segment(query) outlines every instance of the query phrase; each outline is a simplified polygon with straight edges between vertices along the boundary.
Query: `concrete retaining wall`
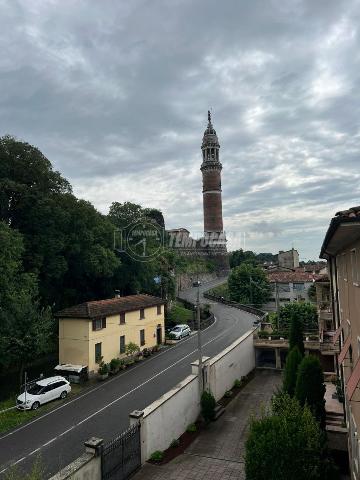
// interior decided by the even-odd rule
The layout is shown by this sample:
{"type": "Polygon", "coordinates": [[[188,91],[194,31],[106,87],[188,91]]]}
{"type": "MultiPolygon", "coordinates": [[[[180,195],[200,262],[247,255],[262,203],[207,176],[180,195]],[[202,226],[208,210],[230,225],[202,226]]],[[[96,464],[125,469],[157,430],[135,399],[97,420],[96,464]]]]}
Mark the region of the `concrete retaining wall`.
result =
{"type": "Polygon", "coordinates": [[[208,368],[208,382],[209,388],[217,401],[224,396],[225,392],[233,387],[235,380],[247,375],[255,368],[255,350],[253,344],[253,328],[216,356],[209,360],[208,368]]]}
{"type": "Polygon", "coordinates": [[[195,375],[190,375],[179,384],[150,405],[144,409],[141,425],[142,460],[146,461],[154,451],[159,450],[163,451],[169,447],[172,440],[177,439],[186,429],[188,425],[195,422],[199,415],[199,390],[198,377],[195,375]]]}

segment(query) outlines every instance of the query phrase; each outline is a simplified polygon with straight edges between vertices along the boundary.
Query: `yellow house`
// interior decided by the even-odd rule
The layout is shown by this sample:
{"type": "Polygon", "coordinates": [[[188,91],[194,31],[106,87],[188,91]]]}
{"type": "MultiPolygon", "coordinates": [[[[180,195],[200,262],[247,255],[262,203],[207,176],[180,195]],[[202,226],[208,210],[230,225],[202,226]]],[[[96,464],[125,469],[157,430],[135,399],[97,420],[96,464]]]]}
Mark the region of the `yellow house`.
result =
{"type": "Polygon", "coordinates": [[[89,373],[97,371],[99,358],[103,356],[103,362],[108,363],[111,359],[124,357],[126,345],[131,342],[137,344],[141,350],[163,343],[164,335],[164,300],[160,298],[142,294],[104,300],[87,302],[64,309],[55,315],[59,322],[59,364],[71,364],[88,366],[89,373]]]}

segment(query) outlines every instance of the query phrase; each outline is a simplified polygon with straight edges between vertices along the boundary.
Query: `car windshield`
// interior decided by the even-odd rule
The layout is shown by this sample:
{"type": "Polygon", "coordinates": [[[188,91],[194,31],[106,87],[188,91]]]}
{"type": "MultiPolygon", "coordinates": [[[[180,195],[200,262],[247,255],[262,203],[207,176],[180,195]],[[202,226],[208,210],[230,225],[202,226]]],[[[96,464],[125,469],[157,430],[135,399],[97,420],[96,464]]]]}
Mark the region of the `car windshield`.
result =
{"type": "Polygon", "coordinates": [[[181,331],[181,327],[176,327],[171,330],[174,332],[176,332],[181,331]]]}
{"type": "Polygon", "coordinates": [[[36,383],[29,388],[28,388],[27,392],[33,395],[37,395],[40,394],[40,393],[43,388],[44,387],[36,383]]]}

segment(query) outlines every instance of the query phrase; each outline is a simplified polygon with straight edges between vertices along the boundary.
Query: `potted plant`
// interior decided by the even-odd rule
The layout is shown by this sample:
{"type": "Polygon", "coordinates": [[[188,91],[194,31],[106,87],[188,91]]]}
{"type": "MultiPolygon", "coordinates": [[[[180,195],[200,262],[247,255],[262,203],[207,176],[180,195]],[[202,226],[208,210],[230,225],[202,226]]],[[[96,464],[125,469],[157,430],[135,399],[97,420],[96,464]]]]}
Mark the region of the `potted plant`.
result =
{"type": "Polygon", "coordinates": [[[108,364],[107,364],[102,361],[99,366],[99,368],[98,372],[100,380],[104,380],[108,378],[109,372],[109,368],[108,364]]]}
{"type": "Polygon", "coordinates": [[[119,372],[121,363],[120,359],[116,358],[113,358],[110,362],[110,372],[111,374],[115,374],[119,372]]]}

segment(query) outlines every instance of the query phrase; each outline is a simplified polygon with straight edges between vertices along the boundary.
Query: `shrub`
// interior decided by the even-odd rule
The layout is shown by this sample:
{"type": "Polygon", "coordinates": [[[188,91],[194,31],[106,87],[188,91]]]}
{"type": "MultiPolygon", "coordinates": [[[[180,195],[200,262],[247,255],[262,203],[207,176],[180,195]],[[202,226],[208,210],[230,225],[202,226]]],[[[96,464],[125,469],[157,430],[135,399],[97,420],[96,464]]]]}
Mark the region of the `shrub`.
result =
{"type": "Polygon", "coordinates": [[[295,346],[288,354],[286,359],[285,370],[284,368],[283,388],[285,392],[292,396],[294,395],[296,385],[298,368],[302,360],[302,356],[297,346],[295,346]]]}
{"type": "Polygon", "coordinates": [[[324,396],[325,392],[324,377],[319,359],[314,356],[310,355],[303,358],[298,368],[297,381],[295,391],[295,396],[302,406],[307,404],[317,420],[318,420],[322,428],[325,428],[325,401],[324,396]]]}
{"type": "Polygon", "coordinates": [[[197,427],[196,424],[191,424],[186,428],[186,432],[191,433],[195,433],[197,431],[197,427]]]}
{"type": "Polygon", "coordinates": [[[117,358],[113,358],[110,362],[110,364],[109,364],[111,372],[117,372],[120,368],[121,364],[121,360],[117,358]]]}
{"type": "Polygon", "coordinates": [[[301,320],[297,314],[295,313],[292,317],[291,319],[289,339],[289,349],[291,350],[296,346],[297,346],[302,356],[304,353],[303,330],[303,325],[301,320]]]}
{"type": "Polygon", "coordinates": [[[126,355],[129,356],[133,355],[140,351],[140,347],[136,344],[134,342],[130,342],[130,343],[126,345],[125,350],[126,355]]]}
{"type": "Polygon", "coordinates": [[[205,391],[202,393],[201,400],[201,412],[204,419],[207,422],[214,420],[215,416],[215,409],[216,403],[215,399],[211,393],[212,392],[205,391]]]}
{"type": "Polygon", "coordinates": [[[109,373],[109,368],[108,364],[107,364],[102,361],[99,366],[98,374],[99,373],[101,375],[105,375],[109,373]]]}
{"type": "Polygon", "coordinates": [[[175,439],[170,443],[170,447],[173,448],[175,448],[179,446],[180,445],[180,441],[179,439],[175,439]]]}
{"type": "Polygon", "coordinates": [[[228,391],[226,391],[224,395],[225,398],[230,398],[233,394],[234,393],[230,390],[228,391]]]}
{"type": "Polygon", "coordinates": [[[160,462],[162,461],[164,457],[164,453],[161,451],[156,451],[151,454],[150,459],[151,460],[155,462],[160,462]]]}
{"type": "Polygon", "coordinates": [[[315,480],[335,478],[334,474],[328,466],[328,461],[325,457],[323,434],[318,424],[306,405],[303,409],[298,401],[283,393],[276,396],[270,414],[260,419],[255,419],[251,421],[248,439],[246,443],[245,466],[247,480],[315,480]]]}
{"type": "Polygon", "coordinates": [[[237,378],[234,382],[234,388],[240,388],[242,385],[242,381],[238,379],[237,378]]]}
{"type": "Polygon", "coordinates": [[[282,330],[288,330],[290,326],[292,318],[295,316],[299,318],[300,322],[303,327],[304,331],[312,331],[318,329],[318,321],[317,308],[313,304],[306,302],[293,302],[282,306],[280,309],[279,327],[278,328],[282,330]]]}

